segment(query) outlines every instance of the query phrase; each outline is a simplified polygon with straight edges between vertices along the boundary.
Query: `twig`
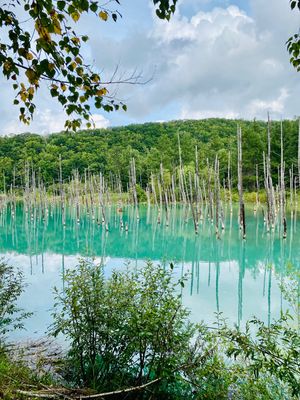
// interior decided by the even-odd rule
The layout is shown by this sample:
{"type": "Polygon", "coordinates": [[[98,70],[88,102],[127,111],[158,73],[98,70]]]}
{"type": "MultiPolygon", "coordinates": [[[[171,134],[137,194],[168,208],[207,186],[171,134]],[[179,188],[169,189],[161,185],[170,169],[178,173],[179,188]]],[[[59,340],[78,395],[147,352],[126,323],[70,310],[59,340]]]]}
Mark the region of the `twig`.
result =
{"type": "MultiPolygon", "coordinates": [[[[50,394],[42,393],[32,392],[21,390],[16,390],[15,392],[22,395],[30,397],[39,398],[57,398],[57,394],[50,394]]],[[[61,396],[63,396],[62,394],[61,396]]]]}
{"type": "Polygon", "coordinates": [[[87,396],[80,396],[79,398],[80,400],[91,399],[102,398],[120,394],[123,394],[131,392],[143,390],[144,389],[151,385],[152,385],[162,380],[164,378],[162,377],[153,380],[149,382],[139,386],[135,386],[125,389],[118,390],[114,391],[101,393],[87,396]]]}

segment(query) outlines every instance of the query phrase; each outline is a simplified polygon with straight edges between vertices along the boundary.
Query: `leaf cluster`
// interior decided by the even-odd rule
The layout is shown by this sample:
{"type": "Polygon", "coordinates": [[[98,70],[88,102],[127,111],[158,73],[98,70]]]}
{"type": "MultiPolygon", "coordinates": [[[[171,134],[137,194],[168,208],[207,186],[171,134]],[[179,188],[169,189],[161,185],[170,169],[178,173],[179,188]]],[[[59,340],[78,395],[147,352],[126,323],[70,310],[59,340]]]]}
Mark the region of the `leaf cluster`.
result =
{"type": "MultiPolygon", "coordinates": [[[[291,64],[295,67],[297,71],[300,71],[300,35],[299,33],[295,33],[294,35],[290,37],[287,41],[287,48],[289,53],[291,57],[290,60],[291,64]]],[[[290,5],[292,10],[297,9],[300,11],[300,1],[298,0],[290,0],[290,5]]]]}
{"type": "MultiPolygon", "coordinates": [[[[71,119],[66,121],[64,128],[74,130],[79,129],[84,119],[88,128],[92,126],[91,121],[91,102],[95,108],[109,112],[123,108],[124,112],[128,107],[121,101],[117,101],[109,90],[109,86],[114,83],[114,79],[106,81],[100,75],[84,58],[82,54],[82,47],[89,39],[87,35],[79,35],[74,28],[84,14],[93,14],[102,22],[112,21],[116,22],[121,16],[117,7],[121,5],[119,0],[113,0],[105,2],[90,0],[11,0],[0,7],[0,27],[1,31],[0,50],[0,67],[5,77],[12,82],[12,86],[16,93],[14,104],[19,106],[20,113],[19,117],[22,122],[29,124],[37,107],[34,100],[42,81],[47,83],[50,95],[57,100],[71,119]],[[23,22],[19,17],[20,13],[26,16],[23,22]]],[[[168,19],[175,10],[175,0],[170,5],[168,0],[155,0],[154,4],[158,7],[157,13],[160,18],[168,19]]],[[[121,82],[133,83],[137,81],[137,77],[132,76],[127,79],[121,79],[121,82]]]]}
{"type": "Polygon", "coordinates": [[[257,380],[260,375],[268,375],[287,385],[292,395],[297,396],[300,392],[300,337],[298,332],[290,326],[290,316],[287,314],[281,317],[278,321],[274,321],[270,326],[266,326],[263,322],[255,318],[247,322],[245,331],[242,331],[238,328],[232,329],[228,329],[225,323],[220,332],[220,336],[224,338],[224,342],[226,346],[226,354],[236,360],[244,362],[248,365],[248,369],[257,380]]]}
{"type": "Polygon", "coordinates": [[[165,19],[169,20],[172,14],[175,12],[177,0],[153,0],[154,4],[158,6],[156,10],[156,12],[157,16],[161,19],[165,19]]]}

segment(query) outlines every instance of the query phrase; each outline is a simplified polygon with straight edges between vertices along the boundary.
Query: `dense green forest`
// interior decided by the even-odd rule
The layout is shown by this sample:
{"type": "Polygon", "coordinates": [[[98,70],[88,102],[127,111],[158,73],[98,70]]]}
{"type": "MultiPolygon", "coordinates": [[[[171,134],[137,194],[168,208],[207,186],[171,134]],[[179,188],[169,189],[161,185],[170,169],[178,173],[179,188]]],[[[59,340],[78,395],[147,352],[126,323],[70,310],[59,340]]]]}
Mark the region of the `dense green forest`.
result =
{"type": "MultiPolygon", "coordinates": [[[[187,167],[194,164],[196,145],[198,150],[199,164],[203,172],[206,168],[207,160],[212,163],[217,153],[220,160],[220,167],[221,179],[225,179],[227,173],[228,155],[231,151],[233,181],[236,176],[236,136],[237,124],[241,124],[243,135],[243,163],[244,185],[247,190],[253,190],[255,186],[255,168],[258,163],[261,184],[263,180],[263,152],[267,150],[267,123],[262,121],[253,121],[218,119],[207,119],[203,120],[185,120],[160,123],[149,123],[104,129],[87,130],[74,133],[57,133],[46,136],[27,133],[19,135],[0,137],[0,173],[2,177],[0,187],[3,191],[4,181],[7,189],[13,183],[17,188],[24,185],[24,171],[26,160],[32,167],[47,186],[58,180],[59,170],[59,158],[61,154],[63,177],[66,182],[76,168],[81,174],[87,169],[95,173],[101,171],[107,176],[111,174],[120,175],[126,189],[130,159],[135,158],[138,183],[145,187],[151,174],[159,171],[161,161],[165,170],[173,171],[179,163],[178,136],[180,140],[183,164],[187,167]]],[[[293,165],[297,174],[298,142],[298,120],[283,120],[285,169],[288,182],[289,170],[293,165]]],[[[280,121],[271,121],[271,150],[272,171],[275,183],[277,181],[277,171],[280,160],[280,121]]]]}

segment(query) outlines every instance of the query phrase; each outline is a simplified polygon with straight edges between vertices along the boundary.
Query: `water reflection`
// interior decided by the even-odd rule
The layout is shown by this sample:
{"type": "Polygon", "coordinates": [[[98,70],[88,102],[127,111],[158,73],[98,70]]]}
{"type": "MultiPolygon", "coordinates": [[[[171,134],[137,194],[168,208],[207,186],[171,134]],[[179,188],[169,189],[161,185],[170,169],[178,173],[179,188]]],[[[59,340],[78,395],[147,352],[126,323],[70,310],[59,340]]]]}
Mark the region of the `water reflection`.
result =
{"type": "Polygon", "coordinates": [[[214,312],[223,312],[231,321],[240,325],[254,314],[268,322],[279,314],[286,306],[278,285],[285,275],[287,262],[299,267],[300,240],[297,234],[297,219],[294,214],[288,219],[289,231],[287,239],[283,239],[278,228],[267,234],[261,212],[254,214],[249,210],[247,214],[247,241],[241,240],[236,213],[226,213],[225,229],[218,239],[215,234],[215,229],[209,220],[203,219],[199,226],[199,234],[195,235],[190,213],[187,207],[173,207],[167,219],[154,208],[140,207],[138,220],[135,207],[124,207],[121,212],[116,206],[107,209],[106,224],[102,224],[99,213],[94,219],[86,213],[82,213],[79,224],[74,216],[75,209],[69,208],[65,210],[65,226],[62,222],[61,208],[53,206],[45,214],[37,210],[27,214],[19,204],[13,217],[8,207],[3,209],[0,216],[0,252],[11,264],[22,267],[30,284],[21,301],[29,309],[36,310],[36,315],[28,325],[28,332],[40,331],[50,319],[49,312],[52,302],[51,288],[55,285],[63,285],[61,277],[65,268],[75,266],[79,255],[93,257],[105,265],[107,274],[114,268],[123,268],[127,259],[135,265],[141,264],[146,260],[161,262],[174,261],[178,276],[188,271],[191,277],[183,291],[185,304],[192,310],[192,320],[198,321],[203,319],[210,322],[214,320],[214,312]]]}

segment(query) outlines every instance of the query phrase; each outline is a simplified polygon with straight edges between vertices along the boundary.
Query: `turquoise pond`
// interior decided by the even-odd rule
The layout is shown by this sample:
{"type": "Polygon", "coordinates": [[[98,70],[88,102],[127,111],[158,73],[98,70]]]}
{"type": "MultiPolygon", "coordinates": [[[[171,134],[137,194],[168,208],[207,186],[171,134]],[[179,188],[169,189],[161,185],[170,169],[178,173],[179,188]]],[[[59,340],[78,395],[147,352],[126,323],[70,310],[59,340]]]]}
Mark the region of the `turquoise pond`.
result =
{"type": "Polygon", "coordinates": [[[237,209],[231,214],[225,211],[225,229],[218,239],[215,234],[215,228],[207,218],[199,224],[199,234],[195,236],[192,215],[186,208],[178,206],[172,209],[168,227],[163,214],[159,225],[157,221],[157,212],[155,208],[140,207],[140,220],[136,219],[135,210],[129,206],[122,209],[124,228],[128,223],[128,231],[120,227],[120,211],[115,207],[107,208],[108,230],[100,223],[82,210],[79,224],[74,216],[75,210],[69,207],[66,211],[66,223],[63,227],[60,207],[54,207],[44,216],[39,212],[32,216],[25,212],[21,205],[17,205],[16,215],[12,217],[9,207],[3,209],[0,216],[0,254],[7,262],[23,271],[28,285],[19,302],[27,310],[33,311],[34,315],[26,322],[26,331],[15,333],[14,338],[38,338],[44,335],[46,328],[51,321],[51,308],[53,303],[52,286],[63,287],[62,273],[64,269],[75,267],[79,256],[94,257],[96,262],[104,262],[107,277],[114,268],[120,269],[129,263],[133,266],[142,265],[148,260],[167,263],[171,261],[175,264],[175,274],[189,273],[188,281],[182,291],[184,304],[191,310],[191,318],[194,322],[203,320],[210,324],[214,321],[216,312],[220,312],[233,323],[243,325],[245,321],[254,315],[268,322],[280,315],[280,311],[286,309],[287,305],[279,288],[279,282],[286,276],[286,268],[290,263],[299,269],[300,251],[300,238],[297,218],[288,218],[288,236],[283,240],[278,227],[271,233],[266,232],[261,209],[255,215],[251,207],[246,212],[247,238],[241,241],[237,218],[237,209]]]}

